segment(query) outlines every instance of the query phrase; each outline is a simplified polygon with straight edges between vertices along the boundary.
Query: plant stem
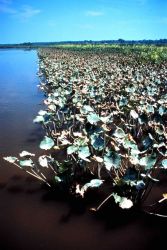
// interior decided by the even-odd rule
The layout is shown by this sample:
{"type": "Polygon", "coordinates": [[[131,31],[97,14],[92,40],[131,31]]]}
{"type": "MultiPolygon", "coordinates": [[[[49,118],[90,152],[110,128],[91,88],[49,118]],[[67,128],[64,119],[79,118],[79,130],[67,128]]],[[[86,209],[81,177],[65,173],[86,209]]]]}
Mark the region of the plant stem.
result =
{"type": "Polygon", "coordinates": [[[52,171],[57,175],[57,173],[54,169],[51,164],[48,163],[49,166],[52,171]]]}
{"type": "Polygon", "coordinates": [[[93,210],[98,211],[109,199],[113,196],[112,192],[104,201],[103,199],[103,203],[102,201],[99,206],[96,208],[91,210],[93,210]]]}

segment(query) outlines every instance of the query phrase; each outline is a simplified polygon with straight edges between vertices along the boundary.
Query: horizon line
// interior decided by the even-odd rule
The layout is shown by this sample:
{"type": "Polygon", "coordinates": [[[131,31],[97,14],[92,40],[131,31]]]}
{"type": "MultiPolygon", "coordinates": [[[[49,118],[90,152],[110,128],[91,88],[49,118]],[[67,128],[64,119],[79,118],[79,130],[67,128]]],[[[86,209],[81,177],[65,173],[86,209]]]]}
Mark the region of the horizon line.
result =
{"type": "Polygon", "coordinates": [[[151,39],[152,38],[147,39],[143,38],[145,39],[127,39],[120,38],[116,39],[110,39],[94,40],[89,39],[83,40],[71,40],[55,41],[47,41],[47,42],[42,41],[34,42],[36,41],[30,42],[25,41],[27,42],[11,43],[0,43],[0,45],[11,45],[16,44],[14,45],[25,44],[42,43],[66,43],[71,42],[69,43],[90,42],[117,42],[115,41],[129,42],[130,40],[130,42],[134,41],[132,42],[148,41],[156,41],[167,40],[167,38],[151,39]]]}

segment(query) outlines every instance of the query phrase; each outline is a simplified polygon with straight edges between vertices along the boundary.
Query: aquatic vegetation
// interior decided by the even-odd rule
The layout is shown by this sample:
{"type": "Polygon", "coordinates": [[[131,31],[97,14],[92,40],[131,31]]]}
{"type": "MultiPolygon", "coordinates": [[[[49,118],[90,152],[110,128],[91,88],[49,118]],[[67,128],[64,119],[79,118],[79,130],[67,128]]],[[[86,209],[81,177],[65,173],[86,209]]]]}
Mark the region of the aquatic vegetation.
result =
{"type": "MultiPolygon", "coordinates": [[[[167,147],[166,143],[167,137],[166,125],[167,119],[167,77],[166,48],[146,47],[138,46],[122,48],[115,45],[111,51],[108,49],[103,51],[103,48],[92,50],[59,47],[55,49],[40,49],[38,53],[39,57],[39,73],[41,81],[40,87],[47,97],[44,101],[46,110],[40,110],[33,122],[42,124],[47,134],[39,145],[42,150],[49,150],[49,154],[40,156],[37,164],[32,160],[33,154],[23,151],[20,155],[21,160],[14,157],[5,157],[4,159],[18,166],[45,183],[50,186],[59,185],[64,187],[75,195],[79,195],[84,198],[86,191],[91,188],[102,188],[105,184],[109,185],[111,191],[106,198],[95,210],[99,210],[106,201],[111,198],[123,209],[128,209],[134,206],[139,206],[151,190],[152,183],[158,183],[158,171],[166,171],[167,165],[167,147]],[[46,168],[53,173],[52,178],[46,174],[46,168]],[[58,160],[59,153],[62,152],[63,157],[58,160]]],[[[163,195],[163,201],[167,197],[163,195]]]]}

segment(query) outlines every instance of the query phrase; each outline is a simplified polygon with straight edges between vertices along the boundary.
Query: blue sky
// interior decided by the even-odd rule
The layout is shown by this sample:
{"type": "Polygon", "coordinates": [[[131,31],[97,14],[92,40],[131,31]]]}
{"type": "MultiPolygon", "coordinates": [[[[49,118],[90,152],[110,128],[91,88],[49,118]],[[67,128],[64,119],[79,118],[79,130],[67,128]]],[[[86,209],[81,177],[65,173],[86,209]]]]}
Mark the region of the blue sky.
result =
{"type": "Polygon", "coordinates": [[[122,38],[126,40],[153,39],[167,38],[167,0],[0,0],[0,43],[12,43],[31,42],[64,41],[71,40],[75,41],[80,40],[109,40],[122,38]]]}

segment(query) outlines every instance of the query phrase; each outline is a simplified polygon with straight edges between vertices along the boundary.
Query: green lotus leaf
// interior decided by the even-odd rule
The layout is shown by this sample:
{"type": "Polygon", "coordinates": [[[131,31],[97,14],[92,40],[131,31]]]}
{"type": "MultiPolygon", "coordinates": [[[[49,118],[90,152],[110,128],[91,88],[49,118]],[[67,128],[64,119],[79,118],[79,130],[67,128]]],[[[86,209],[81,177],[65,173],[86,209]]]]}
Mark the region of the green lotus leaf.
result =
{"type": "Polygon", "coordinates": [[[46,155],[43,155],[39,157],[38,160],[39,164],[43,167],[49,168],[47,167],[49,167],[48,164],[48,160],[46,155]]]}
{"type": "Polygon", "coordinates": [[[100,120],[104,123],[108,123],[114,120],[112,119],[111,118],[111,114],[105,117],[100,117],[100,120]]]}
{"type": "Polygon", "coordinates": [[[145,184],[143,180],[139,180],[141,181],[137,181],[136,185],[135,185],[137,190],[140,190],[145,188],[145,184]]]}
{"type": "Polygon", "coordinates": [[[53,94],[54,97],[57,97],[61,94],[58,92],[54,91],[53,94]]]}
{"type": "Polygon", "coordinates": [[[69,110],[67,106],[64,106],[64,107],[60,109],[60,112],[67,114],[69,110]]]}
{"type": "Polygon", "coordinates": [[[138,171],[134,168],[128,168],[126,171],[124,177],[123,175],[123,180],[128,181],[128,180],[133,181],[137,180],[138,178],[138,171]]]}
{"type": "Polygon", "coordinates": [[[110,171],[112,167],[116,168],[117,170],[120,166],[121,160],[121,156],[117,153],[113,151],[108,151],[107,154],[104,155],[104,162],[106,169],[110,171]]]}
{"type": "Polygon", "coordinates": [[[98,187],[103,184],[103,180],[97,179],[92,179],[89,183],[89,187],[96,188],[94,187],[98,187]]]}
{"type": "Polygon", "coordinates": [[[161,127],[157,127],[155,130],[157,134],[162,135],[164,134],[164,130],[162,125],[161,127]]]}
{"type": "Polygon", "coordinates": [[[92,124],[96,124],[99,120],[100,122],[100,117],[96,114],[94,113],[92,113],[88,115],[87,118],[88,122],[92,124]]]}
{"type": "Polygon", "coordinates": [[[88,159],[85,159],[90,156],[91,152],[90,154],[89,147],[87,146],[83,146],[79,148],[78,153],[78,157],[84,160],[88,160],[89,161],[88,159]]]}
{"type": "Polygon", "coordinates": [[[154,148],[166,147],[165,143],[163,141],[162,143],[156,144],[153,145],[154,148]]]}
{"type": "Polygon", "coordinates": [[[34,165],[33,161],[30,159],[26,160],[20,160],[19,163],[21,167],[27,167],[25,166],[29,167],[33,167],[34,165]]]}
{"type": "Polygon", "coordinates": [[[81,112],[86,114],[91,112],[95,112],[94,111],[92,107],[88,105],[84,105],[81,109],[81,112]]]}
{"type": "Polygon", "coordinates": [[[10,156],[6,156],[8,157],[3,157],[3,159],[11,163],[15,163],[18,159],[18,158],[10,156]]]}
{"type": "Polygon", "coordinates": [[[122,96],[119,101],[119,107],[126,106],[128,102],[127,98],[122,96]]]}
{"type": "Polygon", "coordinates": [[[142,124],[147,123],[148,122],[148,118],[146,114],[144,113],[140,115],[138,119],[139,123],[142,124]]]}
{"type": "Polygon", "coordinates": [[[112,195],[115,201],[115,203],[118,203],[119,204],[119,208],[120,207],[123,209],[128,209],[132,207],[133,206],[133,202],[129,199],[125,198],[127,197],[122,197],[118,195],[115,193],[112,194],[112,195]]]}
{"type": "Polygon", "coordinates": [[[135,110],[131,110],[130,113],[131,116],[135,119],[137,119],[139,116],[135,110]]]}
{"type": "Polygon", "coordinates": [[[153,145],[153,140],[149,137],[151,136],[147,136],[147,138],[146,136],[142,142],[142,144],[144,148],[142,149],[146,150],[153,145]]]}
{"type": "Polygon", "coordinates": [[[68,170],[70,165],[69,162],[70,161],[66,161],[60,162],[56,161],[56,165],[58,166],[58,173],[62,174],[68,170]]]}
{"type": "Polygon", "coordinates": [[[25,151],[23,151],[19,154],[21,158],[22,157],[28,157],[35,156],[35,154],[25,151]]]}
{"type": "Polygon", "coordinates": [[[49,113],[49,112],[43,116],[44,118],[44,122],[46,125],[49,121],[50,123],[51,116],[52,118],[52,113],[49,113]]]}
{"type": "Polygon", "coordinates": [[[94,125],[90,125],[92,124],[88,123],[85,125],[85,129],[86,133],[88,133],[90,135],[103,133],[104,131],[101,127],[94,125]]]}
{"type": "MultiPolygon", "coordinates": [[[[82,123],[84,123],[85,119],[80,115],[77,114],[75,117],[76,117],[76,119],[82,123]]],[[[70,118],[71,118],[71,117],[70,116],[70,118]]]]}
{"type": "Polygon", "coordinates": [[[140,151],[140,150],[135,149],[131,149],[131,152],[130,150],[132,157],[134,155],[138,155],[143,154],[147,152],[147,150],[140,151]]]}
{"type": "Polygon", "coordinates": [[[47,114],[47,111],[43,110],[41,110],[38,112],[39,116],[43,116],[47,114]]]}
{"type": "Polygon", "coordinates": [[[84,196],[84,195],[88,188],[98,188],[103,182],[103,180],[97,179],[92,179],[91,181],[87,183],[80,189],[78,184],[77,186],[76,193],[79,193],[83,198],[84,196]]]}
{"type": "Polygon", "coordinates": [[[163,168],[167,169],[167,159],[163,159],[165,160],[162,160],[161,165],[162,163],[163,168]]]}
{"type": "Polygon", "coordinates": [[[88,138],[86,136],[82,138],[80,138],[78,137],[75,141],[75,145],[80,147],[83,146],[87,145],[88,138]]]}
{"type": "Polygon", "coordinates": [[[95,150],[99,150],[100,151],[104,149],[104,139],[98,134],[94,134],[92,135],[91,136],[91,144],[95,150]]]}
{"type": "Polygon", "coordinates": [[[150,169],[155,165],[157,158],[155,154],[151,154],[153,155],[149,155],[141,158],[139,162],[140,165],[145,167],[146,170],[150,169]]]}
{"type": "Polygon", "coordinates": [[[49,138],[50,137],[45,136],[43,140],[41,141],[40,146],[41,149],[47,150],[51,149],[54,145],[54,143],[53,139],[49,138]]]}
{"type": "Polygon", "coordinates": [[[78,146],[72,145],[68,147],[67,150],[67,154],[72,154],[77,152],[78,150],[78,146]]]}
{"type": "Polygon", "coordinates": [[[48,109],[51,111],[56,111],[56,105],[52,104],[50,104],[49,106],[48,104],[48,109]]]}
{"type": "Polygon", "coordinates": [[[40,115],[36,116],[36,118],[32,121],[35,123],[44,123],[45,121],[44,117],[40,115]]]}
{"type": "Polygon", "coordinates": [[[114,197],[115,203],[120,203],[122,199],[123,198],[115,193],[113,193],[112,196],[114,197]]]}
{"type": "Polygon", "coordinates": [[[148,103],[146,109],[147,113],[154,113],[154,106],[149,104],[148,103]]]}
{"type": "Polygon", "coordinates": [[[129,93],[134,93],[136,89],[136,87],[134,86],[130,86],[132,87],[126,87],[125,91],[129,93]]]}
{"type": "Polygon", "coordinates": [[[131,140],[129,140],[128,136],[125,136],[123,140],[123,146],[126,148],[130,148],[136,150],[138,150],[138,147],[135,141],[131,140]]]}
{"type": "Polygon", "coordinates": [[[117,128],[114,133],[113,135],[118,138],[124,138],[125,136],[125,132],[123,131],[124,130],[118,127],[117,128]]]}
{"type": "Polygon", "coordinates": [[[89,95],[90,95],[90,98],[95,98],[95,92],[93,91],[91,91],[89,95]]]}
{"type": "Polygon", "coordinates": [[[132,149],[130,153],[131,153],[130,157],[129,158],[130,162],[134,165],[135,165],[135,166],[139,164],[139,157],[138,153],[139,151],[138,150],[134,150],[132,149]]]}
{"type": "Polygon", "coordinates": [[[146,104],[145,103],[145,100],[141,100],[138,102],[142,105],[146,104]]]}
{"type": "Polygon", "coordinates": [[[54,179],[56,182],[57,183],[58,183],[62,182],[61,178],[57,176],[55,176],[54,179]]]}
{"type": "Polygon", "coordinates": [[[73,98],[72,101],[74,104],[75,104],[80,101],[80,100],[77,96],[73,98]]]}
{"type": "Polygon", "coordinates": [[[167,108],[163,106],[160,106],[158,110],[160,115],[162,116],[167,113],[167,108]]]}

